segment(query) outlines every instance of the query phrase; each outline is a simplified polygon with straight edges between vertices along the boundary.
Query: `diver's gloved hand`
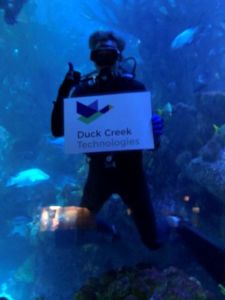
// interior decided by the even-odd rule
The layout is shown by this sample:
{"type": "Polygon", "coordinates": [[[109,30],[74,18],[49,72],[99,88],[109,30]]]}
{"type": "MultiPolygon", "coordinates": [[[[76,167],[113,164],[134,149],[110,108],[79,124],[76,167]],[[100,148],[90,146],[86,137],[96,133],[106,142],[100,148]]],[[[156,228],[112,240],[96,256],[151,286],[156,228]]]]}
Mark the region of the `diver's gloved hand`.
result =
{"type": "Polygon", "coordinates": [[[63,82],[60,87],[60,91],[59,89],[60,94],[66,97],[68,96],[72,88],[78,84],[79,84],[81,77],[81,73],[74,70],[73,64],[70,62],[67,64],[69,65],[69,69],[65,77],[63,82]]]}
{"type": "Polygon", "coordinates": [[[163,133],[164,123],[163,117],[162,119],[161,116],[157,115],[158,114],[153,114],[152,117],[152,121],[153,135],[154,139],[155,147],[158,148],[160,144],[160,138],[163,133]]]}

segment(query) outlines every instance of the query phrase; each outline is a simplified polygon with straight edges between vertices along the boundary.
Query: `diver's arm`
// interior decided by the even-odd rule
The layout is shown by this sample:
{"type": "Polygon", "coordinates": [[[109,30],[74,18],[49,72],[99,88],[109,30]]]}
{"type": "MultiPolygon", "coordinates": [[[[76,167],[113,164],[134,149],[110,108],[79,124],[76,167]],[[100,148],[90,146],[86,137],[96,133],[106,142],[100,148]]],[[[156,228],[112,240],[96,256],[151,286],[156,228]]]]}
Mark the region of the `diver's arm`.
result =
{"type": "Polygon", "coordinates": [[[154,113],[152,116],[152,121],[151,119],[153,129],[153,133],[154,145],[155,145],[154,150],[155,150],[159,149],[161,140],[161,136],[163,133],[164,124],[164,120],[159,115],[154,113]]]}
{"type": "Polygon", "coordinates": [[[64,99],[68,97],[69,97],[71,91],[73,87],[78,86],[80,79],[81,76],[79,72],[74,71],[73,67],[71,63],[69,63],[69,70],[67,74],[66,75],[64,80],[60,86],[56,100],[56,101],[53,102],[53,109],[51,115],[51,131],[53,136],[56,137],[60,137],[64,135],[64,99]]]}
{"type": "MultiPolygon", "coordinates": [[[[51,131],[53,136],[56,137],[60,137],[64,135],[64,99],[70,97],[71,92],[72,88],[68,89],[64,88],[63,84],[62,84],[59,89],[56,101],[53,102],[53,108],[51,116],[51,131]]],[[[85,90],[79,85],[77,85],[73,91],[71,97],[75,97],[84,96],[86,95],[85,90]]]]}
{"type": "Polygon", "coordinates": [[[53,136],[56,137],[60,137],[64,135],[64,99],[68,97],[72,88],[69,83],[65,80],[64,80],[62,84],[60,86],[56,100],[56,101],[53,102],[53,108],[51,116],[51,131],[53,136]]]}
{"type": "Polygon", "coordinates": [[[65,97],[60,93],[60,89],[59,88],[58,95],[56,101],[53,102],[53,109],[51,115],[51,131],[53,136],[56,137],[60,137],[64,135],[64,111],[63,102],[65,97]]]}
{"type": "Polygon", "coordinates": [[[133,79],[132,79],[126,78],[128,79],[123,79],[127,81],[125,81],[125,86],[127,86],[129,91],[129,87],[130,87],[130,91],[137,92],[143,92],[147,91],[147,89],[143,83],[137,80],[133,79]]]}

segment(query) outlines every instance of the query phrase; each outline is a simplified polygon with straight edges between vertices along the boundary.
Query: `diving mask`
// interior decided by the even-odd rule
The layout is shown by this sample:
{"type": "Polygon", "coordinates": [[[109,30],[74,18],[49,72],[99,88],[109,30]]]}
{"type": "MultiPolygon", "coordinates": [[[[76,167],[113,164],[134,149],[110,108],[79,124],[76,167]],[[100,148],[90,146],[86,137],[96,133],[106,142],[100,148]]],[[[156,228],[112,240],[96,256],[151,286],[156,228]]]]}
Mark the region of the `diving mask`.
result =
{"type": "Polygon", "coordinates": [[[117,49],[108,47],[103,47],[91,51],[90,59],[94,62],[100,67],[109,66],[113,66],[119,58],[120,57],[120,53],[117,49]]]}

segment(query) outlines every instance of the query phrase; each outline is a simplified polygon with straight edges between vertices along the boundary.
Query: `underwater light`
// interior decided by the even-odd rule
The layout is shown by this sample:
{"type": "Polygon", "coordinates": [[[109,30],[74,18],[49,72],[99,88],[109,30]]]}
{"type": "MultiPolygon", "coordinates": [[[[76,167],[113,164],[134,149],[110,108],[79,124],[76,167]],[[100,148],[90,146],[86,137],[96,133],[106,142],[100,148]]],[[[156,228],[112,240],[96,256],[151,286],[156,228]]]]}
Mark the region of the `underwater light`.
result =
{"type": "Polygon", "coordinates": [[[196,206],[192,207],[192,212],[196,214],[199,214],[200,212],[200,208],[201,207],[196,206]]]}
{"type": "Polygon", "coordinates": [[[189,202],[190,200],[190,196],[189,195],[185,195],[183,198],[184,203],[185,202],[189,202]]]}
{"type": "Polygon", "coordinates": [[[8,289],[7,283],[5,282],[1,284],[0,299],[1,300],[1,299],[4,300],[14,300],[14,299],[11,295],[6,292],[8,289]]]}
{"type": "Polygon", "coordinates": [[[40,223],[40,231],[55,231],[58,229],[75,229],[79,227],[91,228],[95,227],[95,220],[93,216],[90,211],[86,208],[82,207],[70,206],[65,207],[61,206],[49,206],[47,207],[43,207],[41,212],[40,223]]]}
{"type": "Polygon", "coordinates": [[[11,298],[13,297],[6,293],[1,293],[0,296],[0,300],[2,299],[7,300],[16,300],[13,298],[11,298]]]}
{"type": "Polygon", "coordinates": [[[129,217],[132,213],[132,211],[129,207],[127,210],[127,215],[129,215],[129,217]]]}

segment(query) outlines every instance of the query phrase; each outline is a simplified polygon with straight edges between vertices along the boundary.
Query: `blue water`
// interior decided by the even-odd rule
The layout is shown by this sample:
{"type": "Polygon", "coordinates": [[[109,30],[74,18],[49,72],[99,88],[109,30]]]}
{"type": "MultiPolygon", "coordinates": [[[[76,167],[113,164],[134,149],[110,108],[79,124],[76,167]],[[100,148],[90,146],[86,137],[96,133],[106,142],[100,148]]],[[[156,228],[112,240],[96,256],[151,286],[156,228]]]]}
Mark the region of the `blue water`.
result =
{"type": "Polygon", "coordinates": [[[153,110],[162,115],[165,121],[165,127],[160,149],[150,154],[146,150],[144,162],[152,200],[157,216],[178,215],[211,241],[223,249],[225,242],[225,166],[224,162],[225,136],[224,132],[225,116],[224,82],[225,78],[225,4],[221,1],[197,0],[193,6],[192,1],[160,1],[116,0],[112,1],[58,0],[29,0],[18,15],[16,24],[10,25],[4,21],[3,11],[0,7],[0,192],[1,196],[0,217],[0,294],[10,296],[11,300],[34,299],[41,296],[46,300],[60,299],[64,300],[71,299],[75,293],[90,277],[97,276],[108,270],[126,265],[133,265],[145,261],[161,268],[176,265],[187,273],[199,279],[204,287],[216,293],[217,300],[222,296],[217,286],[221,282],[202,265],[195,254],[181,237],[172,236],[167,247],[157,252],[150,251],[143,245],[127,208],[116,195],[110,198],[100,213],[101,217],[116,225],[122,236],[121,240],[114,242],[109,237],[100,235],[93,231],[85,232],[83,243],[78,243],[77,233],[57,237],[54,231],[40,231],[40,222],[44,206],[79,206],[88,170],[88,163],[83,155],[69,155],[64,153],[62,140],[54,140],[50,130],[50,116],[57,91],[68,69],[68,62],[72,62],[76,70],[86,74],[95,69],[89,58],[88,37],[96,30],[113,30],[127,41],[123,57],[134,56],[137,62],[136,78],[144,83],[151,92],[153,110]],[[42,172],[35,175],[29,171],[35,168],[42,172]],[[25,178],[18,177],[22,171],[28,171],[25,178]],[[16,179],[22,183],[16,185],[8,185],[16,179]]]}

